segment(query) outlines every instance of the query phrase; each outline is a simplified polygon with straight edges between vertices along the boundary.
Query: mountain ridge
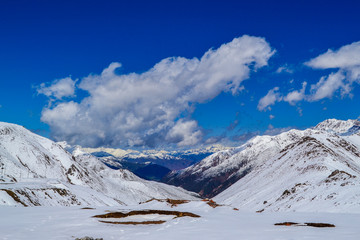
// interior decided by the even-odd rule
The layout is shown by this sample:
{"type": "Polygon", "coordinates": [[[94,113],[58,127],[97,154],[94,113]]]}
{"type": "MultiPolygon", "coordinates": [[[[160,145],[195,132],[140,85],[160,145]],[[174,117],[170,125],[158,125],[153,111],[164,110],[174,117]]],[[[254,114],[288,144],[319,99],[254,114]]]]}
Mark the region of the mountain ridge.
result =
{"type": "Polygon", "coordinates": [[[256,136],[244,144],[232,150],[227,150],[213,154],[200,162],[183,170],[170,172],[166,182],[197,192],[206,197],[213,197],[217,202],[233,205],[240,208],[250,208],[257,211],[267,210],[278,211],[289,209],[301,210],[300,203],[306,202],[310,206],[316,205],[316,201],[309,201],[306,194],[303,196],[291,193],[299,187],[313,193],[312,197],[326,199],[329,206],[339,209],[343,209],[357,198],[356,192],[344,191],[348,187],[358,189],[360,176],[360,140],[359,121],[355,120],[346,121],[331,119],[322,122],[312,128],[304,130],[291,130],[275,136],[256,136]],[[339,199],[326,191],[332,191],[329,182],[335,175],[338,182],[333,181],[335,193],[342,196],[344,200],[337,202],[338,206],[328,199],[339,199]],[[293,159],[305,159],[303,165],[298,165],[293,159]],[[291,202],[286,198],[287,194],[292,198],[297,198],[298,203],[291,202]],[[277,177],[283,176],[283,182],[276,182],[277,177]],[[257,191],[267,193],[268,197],[258,194],[257,191]],[[316,182],[311,181],[312,177],[320,180],[316,182]],[[300,173],[293,176],[294,182],[290,176],[300,171],[300,173]],[[316,193],[317,189],[324,194],[316,193]],[[308,169],[302,172],[298,169],[308,169]],[[287,166],[282,172],[279,170],[287,166]],[[293,185],[284,184],[288,182],[293,185]],[[273,196],[275,191],[277,195],[273,196]]]}
{"type": "Polygon", "coordinates": [[[89,154],[80,153],[72,155],[55,142],[35,134],[18,125],[0,122],[0,163],[1,167],[0,178],[0,191],[1,197],[0,205],[21,205],[25,206],[50,205],[111,205],[132,204],[154,198],[197,199],[196,194],[161,183],[146,181],[123,169],[115,170],[109,168],[97,159],[89,154]]]}

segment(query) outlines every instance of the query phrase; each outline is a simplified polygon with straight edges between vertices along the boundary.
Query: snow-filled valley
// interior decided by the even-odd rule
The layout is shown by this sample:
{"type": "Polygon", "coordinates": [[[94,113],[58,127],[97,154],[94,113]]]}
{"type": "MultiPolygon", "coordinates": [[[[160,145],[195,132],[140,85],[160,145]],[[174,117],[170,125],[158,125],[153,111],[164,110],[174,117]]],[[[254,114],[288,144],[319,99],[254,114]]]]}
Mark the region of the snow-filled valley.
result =
{"type": "Polygon", "coordinates": [[[188,168],[171,172],[167,177],[167,182],[181,187],[142,179],[120,166],[116,169],[109,168],[103,160],[88,153],[78,146],[72,148],[37,135],[20,126],[6,123],[0,123],[0,216],[0,239],[73,239],[87,236],[95,238],[114,239],[360,239],[360,166],[360,122],[355,120],[342,121],[331,119],[318,124],[316,127],[304,130],[291,130],[275,136],[257,136],[237,148],[220,150],[188,168]],[[308,223],[333,223],[336,227],[322,228],[304,226],[308,223]],[[293,221],[299,224],[292,226],[278,226],[273,224],[293,221]],[[213,200],[201,199],[198,194],[187,190],[194,190],[204,196],[212,196],[213,200]],[[105,214],[105,218],[93,217],[105,214]]]}

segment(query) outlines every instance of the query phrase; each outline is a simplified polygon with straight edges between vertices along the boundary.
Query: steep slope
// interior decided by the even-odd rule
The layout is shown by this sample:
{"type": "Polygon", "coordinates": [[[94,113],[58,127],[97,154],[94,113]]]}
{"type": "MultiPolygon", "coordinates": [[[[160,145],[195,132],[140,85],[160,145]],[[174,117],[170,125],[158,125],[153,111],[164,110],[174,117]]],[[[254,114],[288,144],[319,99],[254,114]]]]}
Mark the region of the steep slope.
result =
{"type": "Polygon", "coordinates": [[[24,128],[14,124],[0,123],[0,205],[22,205],[26,206],[47,205],[110,205],[129,204],[147,200],[154,197],[159,198],[194,199],[195,195],[180,188],[176,188],[162,184],[143,180],[126,170],[116,170],[110,169],[93,156],[84,154],[73,156],[58,144],[32,133],[24,128]]]}
{"type": "Polygon", "coordinates": [[[183,170],[178,171],[174,171],[167,175],[163,180],[166,183],[182,187],[191,191],[194,191],[205,197],[212,197],[223,191],[248,173],[257,166],[262,164],[268,159],[275,155],[287,145],[297,141],[307,133],[291,129],[291,131],[275,136],[258,136],[248,141],[248,142],[237,148],[218,152],[206,158],[200,162],[183,170]]]}
{"type": "Polygon", "coordinates": [[[127,204],[131,204],[145,201],[154,198],[164,199],[164,198],[193,200],[198,198],[196,194],[185,190],[181,188],[172,186],[162,183],[144,180],[127,170],[123,169],[119,169],[115,170],[108,167],[91,154],[84,153],[77,147],[73,152],[75,159],[83,166],[87,169],[89,169],[101,176],[101,177],[105,183],[105,187],[101,190],[107,195],[122,199],[123,202],[127,204]]]}
{"type": "Polygon", "coordinates": [[[334,119],[328,119],[316,125],[313,129],[316,130],[332,132],[338,134],[346,134],[344,135],[352,134],[358,132],[358,131],[360,127],[360,121],[356,120],[352,120],[350,119],[345,121],[334,119]]]}
{"type": "MultiPolygon", "coordinates": [[[[183,187],[186,189],[200,193],[203,197],[213,197],[220,193],[242,178],[248,175],[258,168],[267,164],[272,159],[276,158],[287,146],[303,141],[304,137],[311,137],[319,135],[327,136],[329,139],[336,137],[341,139],[337,141],[337,145],[346,144],[349,149],[336,148],[336,150],[341,152],[346,151],[348,152],[357,151],[360,145],[359,136],[360,122],[355,120],[343,121],[332,119],[320,123],[312,129],[307,129],[303,131],[296,130],[292,130],[280,134],[276,136],[257,136],[236,149],[223,151],[214,154],[206,158],[200,162],[183,170],[170,172],[163,180],[167,183],[183,187]]],[[[297,154],[301,157],[301,151],[297,154]]],[[[251,174],[253,178],[257,177],[251,174]]]]}
{"type": "Polygon", "coordinates": [[[216,201],[242,208],[259,211],[309,211],[352,212],[360,212],[360,151],[352,142],[334,134],[325,133],[321,131],[313,130],[309,135],[302,138],[298,141],[286,147],[276,155],[255,168],[251,172],[224,191],[215,197],[216,201]]]}

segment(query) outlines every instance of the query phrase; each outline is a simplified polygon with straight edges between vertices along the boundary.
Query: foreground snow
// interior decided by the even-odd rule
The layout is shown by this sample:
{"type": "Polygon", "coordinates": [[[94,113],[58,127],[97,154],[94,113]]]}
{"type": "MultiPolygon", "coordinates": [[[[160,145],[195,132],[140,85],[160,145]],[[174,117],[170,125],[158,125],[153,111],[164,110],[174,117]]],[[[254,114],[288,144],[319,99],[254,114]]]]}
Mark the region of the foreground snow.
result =
{"type": "MultiPolygon", "coordinates": [[[[357,225],[360,221],[360,214],[326,213],[297,213],[293,212],[279,213],[261,213],[236,211],[231,207],[222,207],[212,208],[200,201],[180,205],[172,208],[164,203],[154,202],[139,205],[122,207],[105,207],[93,209],[82,209],[78,207],[31,207],[27,208],[0,206],[0,215],[5,217],[0,217],[0,239],[73,239],[86,236],[96,237],[106,239],[129,239],[133,240],[140,239],[155,240],[166,239],[208,239],[292,239],[360,239],[360,229],[357,225]],[[115,211],[126,211],[135,209],[157,209],[194,212],[202,217],[198,218],[185,217],[173,219],[165,218],[166,223],[158,225],[114,225],[102,223],[91,216],[106,213],[106,210],[115,211]],[[292,221],[301,223],[308,222],[320,222],[336,224],[335,228],[290,227],[282,226],[273,226],[276,222],[292,221]]],[[[140,220],[134,216],[134,220],[140,220]]]]}

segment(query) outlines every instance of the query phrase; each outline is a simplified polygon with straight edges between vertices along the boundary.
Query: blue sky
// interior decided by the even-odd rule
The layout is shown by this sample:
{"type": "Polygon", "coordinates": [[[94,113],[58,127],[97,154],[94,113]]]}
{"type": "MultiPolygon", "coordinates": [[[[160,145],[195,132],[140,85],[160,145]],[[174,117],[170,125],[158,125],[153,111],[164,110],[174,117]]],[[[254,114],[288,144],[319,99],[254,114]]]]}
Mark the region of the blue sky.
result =
{"type": "Polygon", "coordinates": [[[236,144],[256,134],[274,134],[290,127],[301,128],[312,126],[327,118],[354,119],[360,117],[359,102],[359,79],[356,74],[360,65],[359,48],[356,44],[360,39],[360,16],[357,12],[360,4],[354,1],[255,1],[20,1],[1,1],[0,12],[0,79],[1,83],[0,106],[0,120],[19,124],[44,136],[89,146],[138,147],[154,148],[185,147],[209,143],[236,144]],[[270,47],[252,56],[267,62],[259,65],[259,59],[244,63],[232,61],[231,56],[242,56],[242,49],[231,48],[234,37],[244,49],[270,47]],[[168,88],[162,88],[171,74],[162,72],[150,73],[153,66],[170,57],[182,57],[163,64],[166,68],[171,64],[184,64],[188,67],[169,68],[182,73],[170,81],[168,88]],[[214,62],[226,60],[225,64],[215,67],[199,60],[209,49],[213,49],[214,62]],[[115,62],[121,63],[121,67],[114,69],[112,78],[100,74],[115,62]],[[216,75],[221,78],[206,89],[206,80],[216,75]],[[219,49],[224,44],[237,52],[232,55],[219,49]],[[244,66],[249,68],[249,75],[236,70],[244,66]],[[193,75],[186,70],[190,65],[197,69],[193,75]],[[292,102],[288,94],[297,90],[292,102]],[[243,39],[245,35],[251,36],[249,41],[243,39]],[[116,85],[123,81],[130,85],[116,85]],[[303,81],[307,84],[301,93],[303,81]],[[329,48],[334,54],[326,54],[329,48]],[[200,62],[191,60],[196,57],[200,62]],[[259,103],[267,95],[266,99],[259,103]]]}

